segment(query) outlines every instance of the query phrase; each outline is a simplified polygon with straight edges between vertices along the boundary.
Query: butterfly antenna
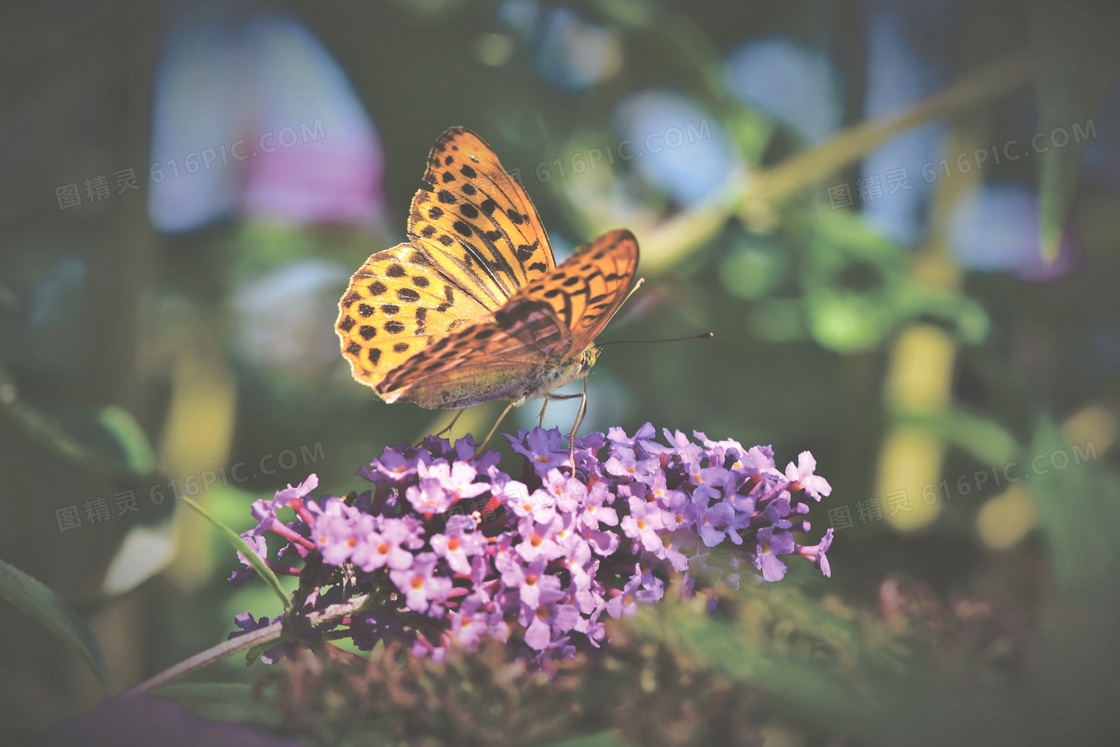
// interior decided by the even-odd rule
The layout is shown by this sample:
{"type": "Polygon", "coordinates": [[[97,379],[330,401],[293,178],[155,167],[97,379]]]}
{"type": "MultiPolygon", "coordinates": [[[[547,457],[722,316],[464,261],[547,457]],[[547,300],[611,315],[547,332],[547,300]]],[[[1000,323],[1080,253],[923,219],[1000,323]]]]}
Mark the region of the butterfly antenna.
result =
{"type": "Polygon", "coordinates": [[[599,343],[595,346],[600,348],[610,345],[628,343],[648,343],[671,342],[684,341],[700,339],[711,339],[715,334],[711,332],[696,335],[677,338],[661,339],[629,340],[613,341],[603,343],[599,343]]]}
{"type": "Polygon", "coordinates": [[[630,298],[635,293],[641,288],[644,283],[644,278],[638,278],[634,286],[627,294],[623,300],[610,316],[607,321],[608,324],[617,314],[630,298]]]}
{"type": "Polygon", "coordinates": [[[619,307],[620,308],[628,301],[631,296],[639,290],[645,282],[644,278],[638,278],[634,287],[628,293],[619,307]]]}

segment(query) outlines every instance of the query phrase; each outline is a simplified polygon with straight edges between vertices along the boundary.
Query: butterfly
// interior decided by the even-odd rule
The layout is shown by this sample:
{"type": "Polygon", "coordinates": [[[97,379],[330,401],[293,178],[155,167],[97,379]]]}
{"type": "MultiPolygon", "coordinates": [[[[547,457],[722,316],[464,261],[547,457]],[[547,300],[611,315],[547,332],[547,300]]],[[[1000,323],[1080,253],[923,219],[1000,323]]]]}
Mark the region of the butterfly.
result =
{"type": "Polygon", "coordinates": [[[460,409],[446,433],[466,407],[494,400],[511,401],[481,445],[480,452],[510,409],[536,397],[548,400],[583,398],[571,436],[572,445],[586,406],[586,378],[582,394],[559,395],[552,391],[586,375],[600,356],[594,341],[627,297],[639,259],[638,243],[630,230],[614,229],[585,244],[558,266],[540,217],[522,186],[507,173],[490,147],[472,131],[456,126],[439,136],[428,157],[424,183],[411,202],[407,242],[372,255],[353,276],[340,301],[335,329],[355,380],[368,386],[385,402],[412,402],[426,409],[460,409]]]}

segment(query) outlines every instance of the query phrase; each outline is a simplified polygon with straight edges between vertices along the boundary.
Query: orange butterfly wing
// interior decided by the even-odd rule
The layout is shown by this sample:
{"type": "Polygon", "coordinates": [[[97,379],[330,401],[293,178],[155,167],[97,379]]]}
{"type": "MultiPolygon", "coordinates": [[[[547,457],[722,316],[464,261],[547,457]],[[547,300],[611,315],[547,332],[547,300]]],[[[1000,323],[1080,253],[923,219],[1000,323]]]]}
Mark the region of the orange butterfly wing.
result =
{"type": "Polygon", "coordinates": [[[412,201],[408,234],[442,267],[450,269],[463,280],[464,289],[474,293],[481,303],[496,309],[531,280],[542,276],[555,266],[554,255],[546,232],[534,206],[520,185],[506,173],[496,156],[481,138],[464,128],[456,127],[448,130],[437,140],[429,156],[424,180],[433,186],[432,191],[419,190],[412,201]]]}
{"type": "Polygon", "coordinates": [[[447,334],[502,307],[524,285],[555,267],[552,249],[537,213],[523,189],[507,174],[492,151],[480,138],[463,128],[452,128],[439,137],[430,154],[424,179],[433,189],[419,189],[412,202],[408,229],[410,241],[371,256],[353,276],[340,302],[336,329],[344,356],[350,363],[354,379],[379,391],[378,386],[388,373],[447,334]]]}
{"type": "Polygon", "coordinates": [[[523,395],[539,396],[551,389],[550,374],[564,369],[591,344],[623,302],[636,270],[639,254],[636,238],[626,229],[616,229],[586,244],[553,271],[522,288],[507,304],[486,319],[454,331],[392,370],[376,389],[386,401],[412,401],[429,408],[458,408],[496,399],[517,399],[523,395]]]}
{"type": "Polygon", "coordinates": [[[637,240],[628,229],[614,229],[585,244],[546,277],[534,281],[519,292],[518,297],[543,300],[551,304],[561,321],[566,324],[572,335],[572,350],[580,351],[592,343],[624,301],[637,268],[639,253],[637,240]]]}

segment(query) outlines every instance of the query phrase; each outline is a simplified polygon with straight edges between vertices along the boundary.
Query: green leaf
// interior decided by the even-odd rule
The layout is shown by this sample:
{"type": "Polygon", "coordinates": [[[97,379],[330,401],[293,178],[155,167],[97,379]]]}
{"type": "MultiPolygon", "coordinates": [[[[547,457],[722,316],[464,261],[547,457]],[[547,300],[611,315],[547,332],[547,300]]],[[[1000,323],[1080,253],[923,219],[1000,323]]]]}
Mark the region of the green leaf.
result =
{"type": "Polygon", "coordinates": [[[104,691],[107,681],[107,666],[104,654],[95,636],[79,615],[52,590],[16,568],[0,560],[0,595],[43,624],[76,651],[88,664],[100,681],[104,691]]]}
{"type": "Polygon", "coordinates": [[[129,412],[116,406],[108,406],[101,409],[97,416],[101,425],[114,436],[117,444],[123,453],[128,468],[138,474],[148,474],[156,469],[156,459],[145,433],[129,412]]]}
{"type": "Polygon", "coordinates": [[[1086,141],[1095,136],[1095,125],[1091,118],[1101,104],[1108,84],[1120,67],[1120,47],[1116,40],[1120,32],[1120,14],[1114,4],[1093,0],[1057,3],[1046,0],[1028,0],[1027,15],[1031,40],[1036,57],[1036,104],[1039,132],[1044,133],[1047,150],[1038,153],[1040,242],[1042,256],[1052,263],[1058,256],[1065,219],[1075,195],[1080,157],[1086,141]],[[1068,137],[1068,145],[1059,146],[1050,134],[1063,129],[1068,137]],[[1078,138],[1078,126],[1086,136],[1078,138]]]}
{"type": "Polygon", "coordinates": [[[291,603],[274,572],[263,561],[247,544],[239,534],[218,520],[196,502],[185,496],[180,496],[181,500],[209,521],[234,548],[245,556],[252,566],[274,591],[281,600],[286,610],[290,608],[291,603]]]}
{"type": "Polygon", "coordinates": [[[772,697],[775,714],[793,714],[799,723],[859,737],[857,743],[924,745],[962,744],[962,736],[982,732],[1004,736],[1000,743],[1023,743],[1022,716],[1006,698],[940,675],[936,663],[916,655],[900,656],[906,648],[888,646],[874,629],[836,617],[815,602],[762,587],[742,588],[738,594],[773,599],[774,605],[760,605],[753,620],[733,622],[712,618],[694,607],[665,602],[628,620],[627,627],[645,638],[662,641],[681,656],[700,665],[707,665],[772,697]]]}
{"type": "Polygon", "coordinates": [[[1045,535],[1054,575],[1060,590],[1070,597],[1084,602],[1094,600],[1102,589],[1113,583],[1113,570],[1120,559],[1112,535],[1120,519],[1120,484],[1115,477],[1099,467],[1096,443],[1071,444],[1053,421],[1041,417],[1030,446],[1022,451],[1017,463],[1022,478],[1017,484],[1028,490],[1036,506],[1040,528],[1045,535]]]}
{"type": "Polygon", "coordinates": [[[107,406],[92,413],[86,412],[71,417],[67,425],[19,397],[14,377],[4,368],[0,366],[0,415],[4,416],[30,439],[67,461],[104,471],[131,476],[145,476],[154,472],[156,461],[144,432],[128,412],[116,406],[107,406]]]}

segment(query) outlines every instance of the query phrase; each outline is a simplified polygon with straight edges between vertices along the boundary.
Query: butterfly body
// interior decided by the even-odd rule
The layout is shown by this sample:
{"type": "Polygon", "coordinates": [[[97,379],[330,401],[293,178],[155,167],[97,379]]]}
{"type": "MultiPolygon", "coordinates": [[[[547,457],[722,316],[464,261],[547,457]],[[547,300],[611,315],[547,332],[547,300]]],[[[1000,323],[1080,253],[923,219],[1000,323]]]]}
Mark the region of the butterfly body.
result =
{"type": "Polygon", "coordinates": [[[638,262],[638,243],[629,231],[619,228],[592,240],[557,267],[546,232],[532,203],[482,140],[463,128],[451,128],[438,139],[430,155],[424,179],[432,188],[418,190],[410,208],[409,241],[370,257],[354,275],[340,302],[336,330],[355,379],[372,388],[385,402],[409,401],[428,409],[457,409],[494,400],[509,400],[516,404],[538,397],[559,398],[552,391],[585,375],[599,356],[593,341],[624,300],[638,262]]]}
{"type": "Polygon", "coordinates": [[[534,368],[528,367],[520,371],[507,366],[489,373],[481,372],[467,380],[455,384],[437,383],[433,386],[420,385],[409,388],[402,393],[390,392],[381,396],[387,402],[407,401],[428,409],[459,409],[494,400],[509,400],[521,405],[524,401],[548,396],[551,392],[587,374],[597,357],[597,348],[587,348],[568,358],[546,361],[543,365],[534,368]]]}

